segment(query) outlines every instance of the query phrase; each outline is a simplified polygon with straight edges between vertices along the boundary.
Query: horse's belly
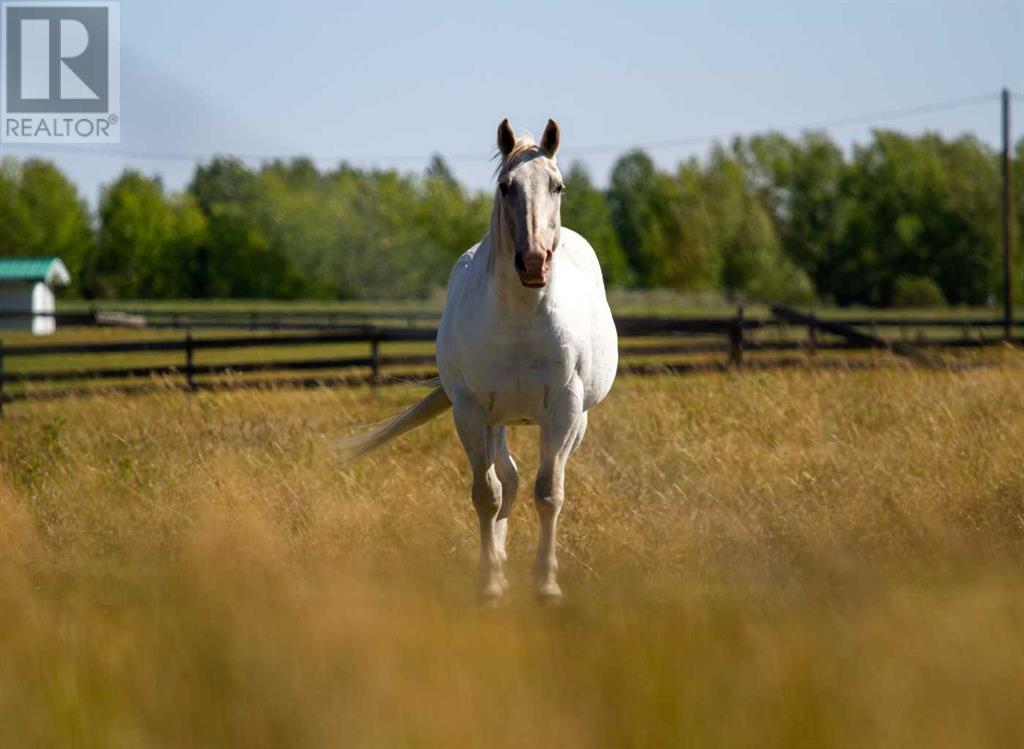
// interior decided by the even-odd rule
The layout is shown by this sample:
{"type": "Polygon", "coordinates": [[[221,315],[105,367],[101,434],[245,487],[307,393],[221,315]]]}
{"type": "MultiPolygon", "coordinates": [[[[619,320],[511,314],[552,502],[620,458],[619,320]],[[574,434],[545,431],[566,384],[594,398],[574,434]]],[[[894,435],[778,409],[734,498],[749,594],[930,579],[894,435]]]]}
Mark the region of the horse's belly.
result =
{"type": "Polygon", "coordinates": [[[495,393],[495,397],[489,404],[489,423],[494,424],[513,425],[536,424],[540,419],[540,413],[543,409],[543,398],[530,397],[520,393],[495,393]]]}

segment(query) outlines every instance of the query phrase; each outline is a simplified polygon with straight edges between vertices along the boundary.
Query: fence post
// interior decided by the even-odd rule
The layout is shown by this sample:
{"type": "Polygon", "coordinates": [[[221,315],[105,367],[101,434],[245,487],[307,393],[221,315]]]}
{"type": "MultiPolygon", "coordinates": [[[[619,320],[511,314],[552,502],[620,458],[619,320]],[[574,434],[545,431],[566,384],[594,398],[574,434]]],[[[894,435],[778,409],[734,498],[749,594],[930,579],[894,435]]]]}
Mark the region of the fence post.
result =
{"type": "Polygon", "coordinates": [[[3,341],[0,339],[0,417],[2,417],[4,412],[4,403],[5,399],[4,388],[5,381],[4,366],[4,350],[3,341]]]}
{"type": "Polygon", "coordinates": [[[375,333],[371,339],[371,382],[375,385],[381,383],[380,362],[380,341],[375,333]]]}
{"type": "Polygon", "coordinates": [[[732,321],[729,329],[730,349],[730,353],[729,364],[738,368],[742,368],[743,352],[744,322],[744,313],[743,306],[739,305],[736,318],[732,321]]]}
{"type": "Polygon", "coordinates": [[[1005,88],[1001,91],[1002,133],[1002,151],[1001,155],[1002,177],[1002,236],[1004,285],[1004,338],[1010,340],[1015,333],[1014,285],[1012,262],[1013,246],[1011,235],[1013,228],[1012,212],[1013,208],[1012,195],[1010,113],[1010,91],[1005,88]]]}
{"type": "Polygon", "coordinates": [[[191,328],[186,330],[185,345],[186,358],[185,367],[185,371],[187,388],[190,392],[195,390],[194,373],[194,348],[191,328]]]}
{"type": "Polygon", "coordinates": [[[818,345],[817,328],[817,319],[809,321],[808,326],[808,352],[810,356],[814,356],[818,345]]]}

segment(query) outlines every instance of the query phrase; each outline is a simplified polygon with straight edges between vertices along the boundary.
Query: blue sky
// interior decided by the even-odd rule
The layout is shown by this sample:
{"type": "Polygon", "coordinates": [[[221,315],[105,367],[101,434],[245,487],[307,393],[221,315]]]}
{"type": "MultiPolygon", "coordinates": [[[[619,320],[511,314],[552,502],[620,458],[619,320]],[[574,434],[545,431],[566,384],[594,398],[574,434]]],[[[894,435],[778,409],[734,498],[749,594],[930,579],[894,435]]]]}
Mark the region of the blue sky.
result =
{"type": "MultiPolygon", "coordinates": [[[[284,155],[312,154],[321,167],[334,166],[342,157],[357,165],[421,170],[432,152],[447,155],[458,177],[474,188],[488,184],[492,166],[488,160],[497,123],[507,115],[516,127],[539,133],[550,115],[562,124],[563,163],[570,161],[576,148],[598,182],[604,184],[619,148],[596,152],[590,148],[755,132],[996,92],[1004,85],[1024,95],[1024,2],[774,3],[357,4],[298,2],[126,2],[122,3],[122,144],[95,149],[69,146],[46,150],[4,145],[3,153],[21,156],[37,153],[54,159],[94,202],[99,188],[129,166],[161,176],[173,190],[184,186],[195,163],[189,159],[151,158],[149,154],[196,156],[217,153],[284,155]]],[[[998,141],[998,104],[995,100],[877,123],[911,132],[933,129],[952,135],[967,131],[995,145],[998,141]]],[[[704,142],[650,149],[664,167],[708,150],[704,142]]],[[[831,135],[847,147],[868,137],[869,125],[830,128],[831,135]]],[[[1015,105],[1016,135],[1024,134],[1024,105],[1015,105]]]]}

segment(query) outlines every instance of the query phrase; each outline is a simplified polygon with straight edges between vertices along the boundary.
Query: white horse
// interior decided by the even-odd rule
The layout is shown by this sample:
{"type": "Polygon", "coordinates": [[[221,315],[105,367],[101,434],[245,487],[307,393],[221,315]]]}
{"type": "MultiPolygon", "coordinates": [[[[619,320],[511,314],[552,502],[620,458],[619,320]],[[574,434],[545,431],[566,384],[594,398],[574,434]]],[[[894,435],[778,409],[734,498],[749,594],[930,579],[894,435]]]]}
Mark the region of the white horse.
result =
{"type": "Polygon", "coordinates": [[[555,158],[560,138],[558,125],[550,119],[538,147],[529,136],[517,138],[506,118],[499,126],[497,143],[501,158],[489,233],[458,259],[449,277],[447,300],[437,337],[437,360],[441,386],[412,408],[349,445],[353,455],[361,454],[435,417],[452,406],[455,423],[473,472],[472,499],[480,524],[480,593],[486,599],[499,599],[509,587],[503,571],[509,514],[517,493],[519,472],[506,444],[506,424],[535,424],[540,426],[540,461],[533,495],[540,522],[540,538],[534,566],[536,590],[541,599],[559,599],[562,594],[556,578],[556,524],[564,499],[564,478],[567,459],[583,440],[589,410],[608,394],[617,370],[617,335],[605,293],[600,267],[593,249],[582,236],[560,225],[560,204],[564,186],[555,158]]]}

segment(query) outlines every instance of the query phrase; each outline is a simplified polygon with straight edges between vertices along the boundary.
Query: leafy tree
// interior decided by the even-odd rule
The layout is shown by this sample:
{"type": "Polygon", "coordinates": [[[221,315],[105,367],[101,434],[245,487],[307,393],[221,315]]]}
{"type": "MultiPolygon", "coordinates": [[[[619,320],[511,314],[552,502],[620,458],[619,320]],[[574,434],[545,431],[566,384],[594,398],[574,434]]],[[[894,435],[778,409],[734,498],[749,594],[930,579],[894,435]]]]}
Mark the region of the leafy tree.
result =
{"type": "Polygon", "coordinates": [[[265,238],[266,244],[288,262],[289,273],[301,279],[300,283],[287,290],[287,295],[298,293],[320,296],[333,296],[332,289],[325,279],[322,268],[325,258],[336,249],[336,229],[330,217],[337,207],[325,184],[324,178],[314,171],[309,173],[305,164],[289,164],[275,163],[263,168],[256,177],[250,189],[251,197],[237,204],[249,217],[265,238]]]}
{"type": "Polygon", "coordinates": [[[654,286],[663,278],[662,261],[658,253],[661,248],[659,233],[661,228],[658,220],[659,202],[662,198],[661,182],[653,162],[647,154],[637,150],[626,154],[617,161],[613,168],[608,196],[608,201],[611,219],[623,251],[633,271],[636,284],[640,286],[654,286]]]}
{"type": "Polygon", "coordinates": [[[433,240],[418,222],[409,219],[418,215],[420,199],[413,180],[390,171],[365,173],[345,168],[333,177],[338,193],[344,196],[338,220],[338,250],[329,259],[328,271],[340,296],[359,298],[423,298],[442,283],[450,266],[449,259],[462,250],[446,250],[433,240]]]}
{"type": "Polygon", "coordinates": [[[191,195],[185,193],[170,197],[173,227],[170,240],[164,247],[160,257],[160,270],[163,280],[154,296],[165,298],[190,298],[207,296],[203,291],[208,282],[205,275],[208,271],[205,260],[208,244],[208,224],[206,216],[200,211],[191,195]]]}
{"type": "MultiPolygon", "coordinates": [[[[283,238],[293,236],[287,229],[295,229],[296,222],[274,221],[275,217],[288,217],[292,215],[287,209],[294,203],[293,197],[304,196],[319,184],[319,176],[310,159],[299,159],[289,162],[271,162],[258,176],[238,160],[219,158],[197,169],[188,191],[206,218],[208,230],[205,243],[195,253],[194,276],[197,296],[293,298],[302,294],[306,287],[305,279],[288,253],[283,238]],[[276,204],[271,197],[280,198],[276,204]]],[[[315,226],[316,217],[303,212],[307,226],[315,226]]]]}
{"type": "Polygon", "coordinates": [[[437,180],[453,185],[457,185],[457,181],[454,176],[447,163],[440,154],[434,154],[431,158],[430,162],[425,170],[425,174],[428,179],[437,180]]]}
{"type": "Polygon", "coordinates": [[[488,229],[492,204],[491,197],[486,193],[475,195],[468,194],[454,178],[446,163],[439,156],[435,156],[427,170],[426,176],[421,185],[407,185],[417,193],[416,222],[424,233],[427,242],[438,250],[442,259],[440,272],[437,277],[437,286],[444,286],[452,263],[464,252],[481,240],[488,229]]]}
{"type": "MultiPolygon", "coordinates": [[[[848,159],[823,133],[807,133],[793,140],[774,132],[713,148],[706,159],[689,159],[672,172],[660,171],[646,154],[635,150],[615,162],[608,191],[598,190],[581,164],[568,169],[562,222],[584,234],[596,249],[609,284],[721,291],[736,298],[806,301],[816,294],[839,302],[882,305],[947,299],[952,303],[986,303],[1001,294],[1000,180],[998,155],[973,138],[946,139],[934,134],[915,137],[879,130],[848,159]]],[[[346,164],[322,173],[309,158],[274,161],[254,170],[234,158],[218,158],[197,167],[186,194],[168,194],[158,180],[128,171],[103,191],[95,237],[87,210],[71,184],[52,164],[37,160],[0,162],[0,251],[6,254],[59,254],[68,264],[80,292],[98,296],[422,298],[444,285],[452,261],[486,232],[493,198],[490,191],[466,191],[441,157],[435,156],[423,175],[356,169],[346,164]]],[[[1014,237],[1018,294],[1024,271],[1024,140],[1017,143],[1013,163],[1018,230],[1014,237]]]]}
{"type": "Polygon", "coordinates": [[[770,214],[783,249],[788,258],[812,278],[818,279],[827,249],[836,238],[842,183],[846,166],[841,150],[822,132],[808,132],[795,142],[778,133],[755,136],[747,142],[738,141],[735,148],[748,170],[748,179],[770,214]]]}
{"type": "Polygon", "coordinates": [[[303,288],[303,279],[286,257],[273,246],[265,232],[252,215],[241,206],[233,204],[216,204],[207,219],[208,229],[208,242],[201,256],[206,287],[202,290],[204,296],[250,298],[295,298],[301,295],[303,288]]]}
{"type": "Polygon", "coordinates": [[[610,211],[605,195],[592,184],[590,177],[584,166],[577,162],[572,165],[564,178],[566,188],[562,202],[562,225],[581,233],[594,248],[599,260],[606,283],[622,287],[633,280],[628,261],[623,251],[611,219],[610,211]]]}
{"type": "Polygon", "coordinates": [[[893,295],[892,306],[898,308],[913,308],[938,307],[945,306],[946,302],[941,290],[932,279],[910,276],[900,276],[895,280],[893,295]]]}
{"type": "Polygon", "coordinates": [[[784,253],[769,212],[753,189],[742,161],[720,147],[715,147],[705,173],[703,189],[710,221],[711,237],[721,261],[721,273],[719,285],[729,296],[744,296],[767,301],[804,301],[813,293],[809,281],[784,253]]]}
{"type": "Polygon", "coordinates": [[[199,208],[207,215],[211,214],[215,205],[228,203],[244,204],[252,200],[257,177],[240,160],[226,157],[217,157],[208,164],[198,166],[187,189],[194,198],[199,208]]]}
{"type": "Polygon", "coordinates": [[[127,171],[103,190],[99,211],[101,227],[95,251],[89,255],[83,269],[83,279],[89,294],[95,296],[139,298],[161,297],[181,287],[173,282],[174,268],[167,250],[174,245],[176,228],[173,209],[166,199],[160,179],[146,177],[135,171],[127,171]]]}
{"type": "Polygon", "coordinates": [[[0,165],[0,255],[37,256],[59,255],[72,275],[73,291],[82,292],[82,263],[93,247],[94,239],[86,206],[72,183],[50,162],[32,158],[19,164],[11,159],[5,159],[0,165]]]}
{"type": "Polygon", "coordinates": [[[904,275],[933,279],[950,303],[984,304],[997,288],[999,179],[995,156],[970,136],[947,142],[935,133],[916,138],[889,131],[875,131],[872,144],[855,148],[853,161],[844,179],[837,240],[831,246],[821,278],[822,287],[840,303],[856,302],[882,306],[892,304],[896,279],[904,275]]]}
{"type": "Polygon", "coordinates": [[[697,161],[692,159],[680,165],[674,177],[659,174],[656,207],[660,228],[655,236],[664,245],[656,253],[664,259],[660,284],[682,291],[699,291],[719,288],[722,269],[722,260],[715,231],[713,209],[706,193],[706,175],[697,161]]]}
{"type": "Polygon", "coordinates": [[[805,300],[814,293],[808,277],[784,255],[772,219],[749,179],[744,162],[717,146],[706,165],[690,159],[672,176],[657,172],[647,156],[636,151],[620,160],[614,168],[609,196],[614,223],[641,286],[666,286],[681,290],[723,289],[729,296],[776,300],[805,300]]]}

